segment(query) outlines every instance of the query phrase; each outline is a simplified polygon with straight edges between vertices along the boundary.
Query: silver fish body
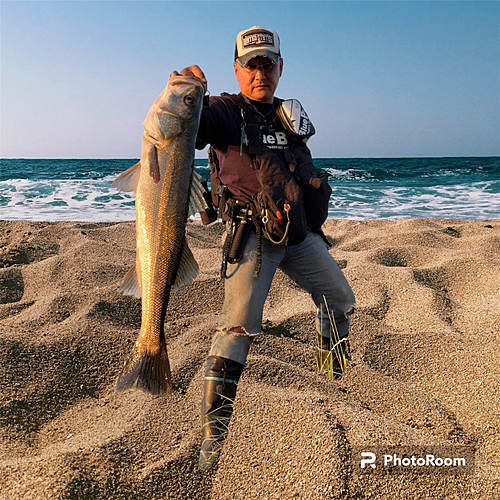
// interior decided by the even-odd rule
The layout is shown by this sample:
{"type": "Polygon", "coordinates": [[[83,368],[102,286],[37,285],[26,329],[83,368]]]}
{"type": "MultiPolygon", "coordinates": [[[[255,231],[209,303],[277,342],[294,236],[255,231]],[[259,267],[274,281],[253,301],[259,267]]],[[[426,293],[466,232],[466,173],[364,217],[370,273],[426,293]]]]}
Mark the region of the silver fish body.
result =
{"type": "Polygon", "coordinates": [[[141,327],[138,338],[117,382],[117,390],[138,387],[154,394],[163,394],[172,390],[171,375],[164,335],[164,323],[171,289],[179,287],[195,278],[198,267],[187,245],[185,237],[185,227],[188,216],[205,208],[199,176],[194,170],[194,154],[205,86],[199,78],[182,76],[175,72],[170,75],[167,86],[152,106],[145,120],[140,162],[119,176],[113,184],[122,190],[136,190],[136,216],[137,254],[135,266],[127,274],[119,290],[126,294],[142,297],[142,314],[141,327]]]}

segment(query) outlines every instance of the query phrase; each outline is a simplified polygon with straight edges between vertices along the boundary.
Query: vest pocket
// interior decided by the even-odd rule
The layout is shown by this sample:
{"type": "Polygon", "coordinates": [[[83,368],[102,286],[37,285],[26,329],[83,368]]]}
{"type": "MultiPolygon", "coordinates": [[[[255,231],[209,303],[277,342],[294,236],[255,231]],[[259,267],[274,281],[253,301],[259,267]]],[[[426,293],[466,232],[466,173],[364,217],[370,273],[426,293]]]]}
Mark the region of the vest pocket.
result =
{"type": "Polygon", "coordinates": [[[272,183],[265,185],[255,196],[254,201],[256,208],[261,220],[264,235],[273,245],[277,246],[296,245],[303,241],[307,235],[307,225],[306,216],[302,199],[302,191],[293,178],[290,177],[286,182],[280,183],[272,183]]]}

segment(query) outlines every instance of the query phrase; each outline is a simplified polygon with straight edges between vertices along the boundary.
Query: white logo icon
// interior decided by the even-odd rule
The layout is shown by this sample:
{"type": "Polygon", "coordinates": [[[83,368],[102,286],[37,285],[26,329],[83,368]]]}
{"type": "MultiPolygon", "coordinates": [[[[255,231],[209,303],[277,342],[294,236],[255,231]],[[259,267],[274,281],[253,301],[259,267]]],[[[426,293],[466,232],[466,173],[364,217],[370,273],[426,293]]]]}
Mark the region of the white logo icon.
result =
{"type": "Polygon", "coordinates": [[[367,458],[362,458],[360,464],[361,464],[361,468],[365,468],[368,463],[372,468],[376,468],[375,462],[376,460],[376,456],[374,453],[370,452],[362,452],[361,455],[363,457],[369,457],[367,458]]]}

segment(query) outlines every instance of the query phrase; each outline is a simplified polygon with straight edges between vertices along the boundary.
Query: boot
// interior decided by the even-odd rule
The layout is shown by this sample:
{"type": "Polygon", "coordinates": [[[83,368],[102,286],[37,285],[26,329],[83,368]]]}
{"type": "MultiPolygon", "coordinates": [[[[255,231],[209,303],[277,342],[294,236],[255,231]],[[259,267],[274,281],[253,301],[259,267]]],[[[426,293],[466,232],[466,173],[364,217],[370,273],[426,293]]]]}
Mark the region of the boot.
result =
{"type": "Polygon", "coordinates": [[[316,349],[316,359],[319,373],[325,375],[331,379],[337,379],[341,377],[345,369],[348,360],[350,360],[350,356],[349,343],[347,337],[341,339],[335,344],[331,338],[325,338],[318,333],[316,349]]]}
{"type": "Polygon", "coordinates": [[[216,356],[209,356],[207,360],[207,366],[205,374],[204,391],[204,398],[202,404],[202,440],[199,461],[199,468],[203,471],[210,469],[217,460],[228,431],[229,422],[232,415],[234,401],[238,382],[245,365],[228,359],[216,356]]]}

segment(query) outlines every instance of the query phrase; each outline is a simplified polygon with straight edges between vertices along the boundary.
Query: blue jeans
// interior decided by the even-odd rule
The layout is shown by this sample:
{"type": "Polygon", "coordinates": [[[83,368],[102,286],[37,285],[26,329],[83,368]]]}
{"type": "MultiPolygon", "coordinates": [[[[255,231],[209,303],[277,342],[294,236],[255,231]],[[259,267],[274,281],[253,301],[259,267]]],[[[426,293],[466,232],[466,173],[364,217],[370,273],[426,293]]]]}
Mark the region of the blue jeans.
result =
{"type": "Polygon", "coordinates": [[[242,259],[236,264],[228,264],[225,282],[225,298],[220,317],[220,325],[215,334],[209,355],[222,357],[235,361],[244,365],[253,339],[261,330],[263,309],[275,272],[279,268],[301,287],[310,294],[317,308],[316,325],[317,332],[326,339],[334,338],[328,312],[334,317],[339,339],[344,338],[348,335],[351,314],[354,312],[355,300],[354,295],[342,272],[333,258],[329,253],[325,241],[317,234],[310,232],[302,243],[289,247],[276,247],[263,237],[261,246],[262,264],[258,277],[254,277],[254,271],[257,258],[257,247],[256,234],[252,232],[247,243],[242,259]]]}

